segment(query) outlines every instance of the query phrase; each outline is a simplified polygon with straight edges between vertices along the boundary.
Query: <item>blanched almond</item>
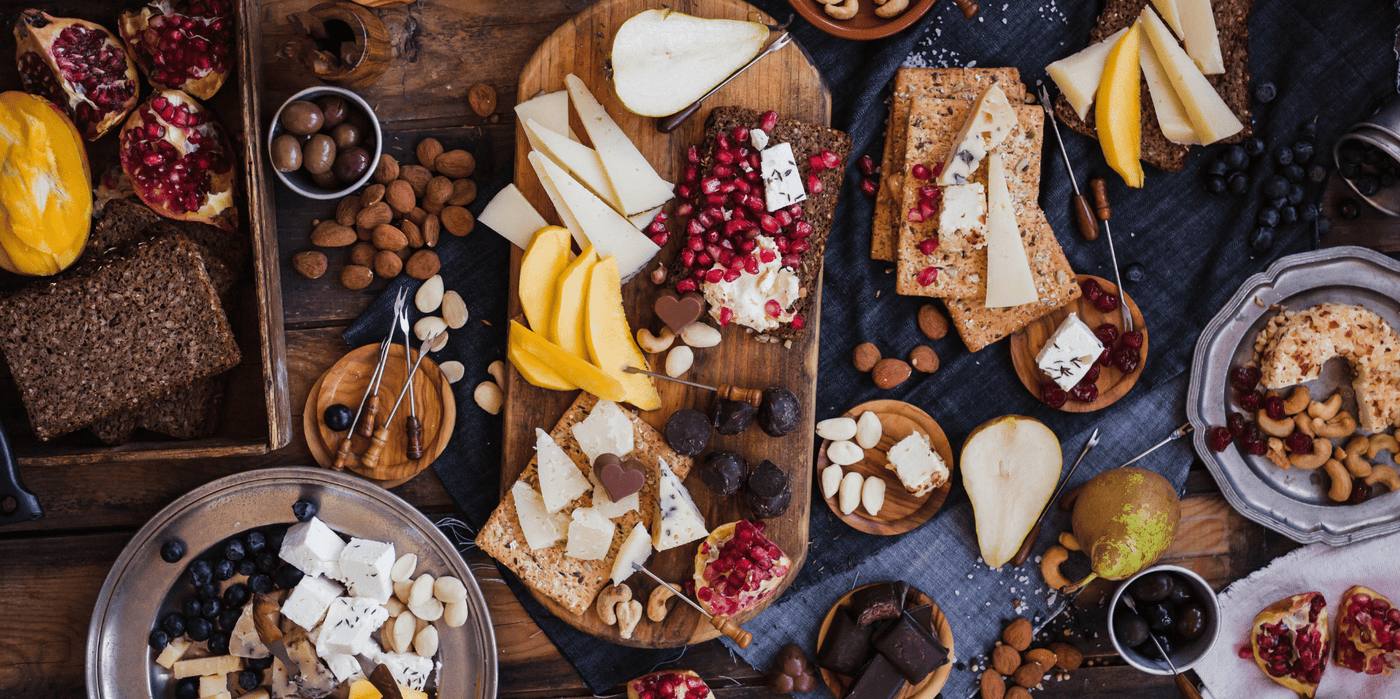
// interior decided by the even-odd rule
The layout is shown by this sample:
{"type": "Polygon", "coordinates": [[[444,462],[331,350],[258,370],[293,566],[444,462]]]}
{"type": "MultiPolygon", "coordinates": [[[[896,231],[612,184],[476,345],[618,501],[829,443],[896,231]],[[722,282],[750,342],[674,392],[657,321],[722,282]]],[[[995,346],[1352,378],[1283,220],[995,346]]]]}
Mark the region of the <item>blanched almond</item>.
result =
{"type": "Polygon", "coordinates": [[[465,369],[464,365],[458,361],[448,361],[440,364],[439,367],[444,377],[448,380],[449,384],[455,384],[464,377],[465,369]]]}
{"type": "Polygon", "coordinates": [[[444,605],[444,610],[443,619],[449,628],[459,628],[464,625],[468,618],[469,614],[469,606],[464,602],[462,603],[449,603],[444,605]]]}
{"type": "Polygon", "coordinates": [[[435,598],[429,598],[428,602],[415,606],[410,604],[409,609],[418,619],[428,622],[435,621],[441,617],[443,613],[444,607],[443,603],[435,598]]]}
{"type": "Polygon", "coordinates": [[[416,630],[417,620],[411,611],[405,611],[396,617],[393,626],[390,640],[393,646],[393,650],[400,653],[407,652],[411,646],[416,630]]]}
{"type": "Polygon", "coordinates": [[[438,577],[434,584],[434,597],[445,603],[455,603],[465,601],[467,594],[466,588],[460,579],[452,576],[438,577]]]}
{"type": "Polygon", "coordinates": [[[836,441],[830,443],[827,448],[827,457],[832,463],[845,466],[857,463],[864,458],[863,450],[853,442],[847,441],[836,441]]]}
{"type": "Polygon", "coordinates": [[[838,494],[844,473],[840,465],[832,464],[823,469],[821,476],[821,483],[824,498],[833,498],[838,494]]]}
{"type": "Polygon", "coordinates": [[[504,361],[500,360],[494,360],[488,367],[487,372],[491,375],[498,385],[504,389],[505,379],[504,361]]]}
{"type": "Polygon", "coordinates": [[[433,598],[434,579],[432,575],[426,573],[414,580],[409,599],[406,600],[410,609],[426,604],[429,600],[433,598]]]}
{"type": "Polygon", "coordinates": [[[883,505],[885,499],[886,485],[884,479],[877,477],[865,478],[861,493],[861,502],[867,512],[873,516],[877,516],[883,505]]]}
{"type": "Polygon", "coordinates": [[[819,437],[827,440],[838,441],[850,440],[857,435],[857,421],[848,417],[837,417],[823,420],[816,425],[816,432],[819,437]]]}
{"type": "Polygon", "coordinates": [[[455,290],[449,290],[444,293],[442,301],[442,317],[449,328],[460,329],[465,325],[469,317],[469,313],[464,301],[455,290]]]}
{"type": "Polygon", "coordinates": [[[415,653],[424,658],[431,658],[436,655],[439,645],[439,636],[435,626],[429,625],[418,631],[413,640],[413,649],[415,653]]]}
{"type": "Polygon", "coordinates": [[[861,448],[872,449],[877,447],[883,435],[881,422],[877,414],[871,411],[867,411],[862,414],[857,422],[855,441],[861,448]]]}
{"type": "Polygon", "coordinates": [[[430,337],[436,334],[443,332],[447,329],[447,325],[442,318],[434,316],[425,316],[417,321],[414,326],[414,332],[416,337],[421,341],[425,341],[430,337]]]}
{"type": "Polygon", "coordinates": [[[503,395],[499,386],[491,381],[484,381],[476,386],[473,396],[479,407],[483,410],[493,415],[498,415],[503,405],[503,395]]]}
{"type": "Polygon", "coordinates": [[[860,473],[852,471],[846,473],[841,482],[839,492],[839,508],[843,514],[851,514],[860,504],[864,479],[860,473]]]}
{"type": "Polygon", "coordinates": [[[695,348],[708,348],[718,345],[722,339],[722,335],[719,330],[703,322],[697,321],[689,324],[682,329],[680,336],[685,344],[695,348]]]}
{"type": "Polygon", "coordinates": [[[672,348],[667,355],[665,363],[665,369],[667,374],[672,377],[679,377],[689,371],[693,364],[694,360],[693,350],[689,346],[681,345],[672,348]]]}
{"type": "Polygon", "coordinates": [[[438,310],[442,302],[444,294],[444,284],[440,275],[434,275],[422,283],[415,295],[415,306],[421,313],[432,313],[438,310]]]}
{"type": "Polygon", "coordinates": [[[406,553],[399,557],[391,568],[391,581],[395,583],[410,582],[417,566],[417,555],[413,553],[406,553]]]}

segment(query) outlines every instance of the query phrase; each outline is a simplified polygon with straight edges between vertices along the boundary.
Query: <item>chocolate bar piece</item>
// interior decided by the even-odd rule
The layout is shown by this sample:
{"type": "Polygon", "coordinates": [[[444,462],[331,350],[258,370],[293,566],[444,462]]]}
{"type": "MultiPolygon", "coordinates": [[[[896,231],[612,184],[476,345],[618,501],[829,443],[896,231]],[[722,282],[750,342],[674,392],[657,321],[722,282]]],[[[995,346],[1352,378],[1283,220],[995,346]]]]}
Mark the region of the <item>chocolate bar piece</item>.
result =
{"type": "Polygon", "coordinates": [[[871,653],[871,628],[857,625],[845,607],[838,609],[817,657],[817,662],[819,666],[845,676],[854,677],[871,653]]]}
{"type": "Polygon", "coordinates": [[[947,650],[908,613],[904,613],[875,638],[874,645],[879,654],[888,660],[904,679],[916,684],[923,681],[933,670],[947,662],[947,650]]]}
{"type": "Polygon", "coordinates": [[[904,606],[904,594],[895,582],[882,582],[855,592],[851,598],[850,606],[858,624],[863,627],[868,626],[878,621],[898,617],[904,606]]]}
{"type": "Polygon", "coordinates": [[[890,662],[883,655],[875,655],[861,671],[859,676],[843,699],[892,699],[905,687],[905,680],[890,662]]]}
{"type": "Polygon", "coordinates": [[[918,623],[921,628],[933,635],[933,610],[931,605],[927,604],[921,604],[906,610],[909,615],[918,623]]]}

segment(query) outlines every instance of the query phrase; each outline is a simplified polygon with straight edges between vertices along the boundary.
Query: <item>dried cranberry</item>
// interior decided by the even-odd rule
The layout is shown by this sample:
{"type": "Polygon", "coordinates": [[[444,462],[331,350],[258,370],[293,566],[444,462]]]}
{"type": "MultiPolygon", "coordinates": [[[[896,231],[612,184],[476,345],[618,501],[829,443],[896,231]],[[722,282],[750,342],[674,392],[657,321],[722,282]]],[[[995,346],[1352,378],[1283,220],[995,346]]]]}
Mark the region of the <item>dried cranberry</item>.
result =
{"type": "Polygon", "coordinates": [[[1103,293],[1096,299],[1092,301],[1094,308],[1099,311],[1105,313],[1111,312],[1117,309],[1119,305],[1119,301],[1117,297],[1111,294],[1103,293]]]}
{"type": "Polygon", "coordinates": [[[1121,347],[1113,353],[1113,365],[1118,369],[1125,374],[1130,374],[1137,370],[1140,359],[1138,350],[1128,347],[1121,347]]]}
{"type": "Polygon", "coordinates": [[[1260,370],[1252,366],[1242,366],[1234,368],[1230,373],[1229,381],[1236,388],[1242,391],[1253,391],[1257,385],[1260,378],[1260,370]]]}
{"type": "Polygon", "coordinates": [[[1248,422],[1244,415],[1232,411],[1227,419],[1227,427],[1230,433],[1234,437],[1239,437],[1245,432],[1248,422]]]}
{"type": "Polygon", "coordinates": [[[1264,399],[1264,409],[1269,418],[1273,420],[1281,420],[1285,418],[1286,414],[1283,399],[1277,396],[1269,396],[1264,399]]]}
{"type": "Polygon", "coordinates": [[[1111,323],[1105,323],[1094,329],[1094,334],[1105,347],[1111,347],[1116,341],[1119,336],[1119,331],[1117,327],[1111,323]]]}
{"type": "Polygon", "coordinates": [[[1295,431],[1283,441],[1288,450],[1294,453],[1307,453],[1311,451],[1313,442],[1312,438],[1300,431],[1295,431]]]}
{"type": "Polygon", "coordinates": [[[1091,366],[1089,370],[1081,380],[1080,383],[1087,383],[1092,384],[1096,383],[1101,374],[1101,366],[1096,363],[1091,366]]]}
{"type": "Polygon", "coordinates": [[[1096,303],[1099,298],[1104,295],[1102,287],[1093,279],[1087,279],[1081,283],[1082,295],[1092,303],[1096,303]]]}
{"type": "Polygon", "coordinates": [[[1120,341],[1123,345],[1140,350],[1144,339],[1141,331],[1128,331],[1123,334],[1120,341]]]}
{"type": "Polygon", "coordinates": [[[1088,403],[1092,402],[1098,398],[1099,393],[1096,385],[1092,383],[1086,384],[1082,382],[1069,391],[1069,397],[1077,401],[1088,403]]]}
{"type": "Polygon", "coordinates": [[[1239,393],[1236,400],[1244,410],[1251,412],[1258,410],[1262,402],[1262,394],[1254,391],[1239,393]]]}
{"type": "Polygon", "coordinates": [[[1112,362],[1112,349],[1107,346],[1096,360],[1094,365],[1101,366],[1109,366],[1112,362]]]}
{"type": "Polygon", "coordinates": [[[867,155],[862,155],[858,162],[859,169],[864,175],[869,176],[874,174],[876,169],[872,158],[867,155]]]}
{"type": "Polygon", "coordinates": [[[1047,382],[1042,385],[1041,398],[1048,406],[1057,409],[1063,407],[1067,400],[1068,394],[1056,384],[1052,382],[1047,382]]]}
{"type": "Polygon", "coordinates": [[[877,185],[874,179],[868,177],[861,179],[860,186],[863,193],[869,196],[874,196],[877,192],[877,185]]]}
{"type": "Polygon", "coordinates": [[[1211,428],[1208,437],[1209,447],[1216,452],[1223,452],[1230,446],[1233,440],[1231,433],[1227,428],[1217,426],[1211,428]]]}
{"type": "Polygon", "coordinates": [[[1360,504],[1370,497],[1372,493],[1372,486],[1361,480],[1355,481],[1350,495],[1348,499],[1348,503],[1353,505],[1360,504]]]}
{"type": "Polygon", "coordinates": [[[1248,443],[1245,449],[1246,453],[1255,456],[1263,456],[1267,454],[1267,446],[1265,442],[1261,440],[1248,443]]]}

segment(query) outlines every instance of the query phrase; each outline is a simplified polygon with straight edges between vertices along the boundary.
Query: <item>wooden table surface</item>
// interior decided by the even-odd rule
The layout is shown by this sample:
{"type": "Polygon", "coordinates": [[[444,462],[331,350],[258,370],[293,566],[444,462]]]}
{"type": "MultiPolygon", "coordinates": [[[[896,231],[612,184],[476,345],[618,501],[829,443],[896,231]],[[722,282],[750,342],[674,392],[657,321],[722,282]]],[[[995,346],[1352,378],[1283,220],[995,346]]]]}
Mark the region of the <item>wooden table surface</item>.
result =
{"type": "MultiPolygon", "coordinates": [[[[253,468],[313,462],[300,433],[289,447],[258,457],[200,461],[99,464],[23,469],[22,476],[46,509],[43,520],[0,529],[0,697],[74,697],[84,694],[84,660],[87,628],[96,595],[121,548],[144,522],[176,497],[214,479],[253,468]]],[[[361,93],[378,109],[389,130],[448,127],[478,129],[491,140],[497,164],[507,162],[512,151],[516,76],[541,39],[588,2],[561,0],[479,0],[472,2],[431,2],[382,12],[395,44],[395,62],[377,85],[361,93]],[[499,95],[496,113],[482,120],[467,109],[466,91],[478,81],[493,86],[499,95]]],[[[1182,534],[1162,560],[1193,568],[1219,590],[1296,545],[1244,519],[1230,508],[1199,462],[1191,470],[1183,502],[1182,534]]],[[[378,284],[365,292],[347,292],[332,281],[306,282],[284,265],[283,284],[293,424],[300,425],[301,410],[313,382],[349,349],[340,336],[343,327],[369,303],[378,284]]],[[[516,698],[593,696],[491,569],[484,554],[471,553],[467,562],[489,571],[478,578],[491,609],[499,646],[500,696],[516,698]]],[[[1171,679],[1142,674],[1118,661],[1103,632],[1102,583],[1079,597],[1073,628],[1090,664],[1062,682],[1049,682],[1038,697],[1177,697],[1171,679]]],[[[314,82],[305,72],[275,60],[273,53],[288,36],[282,17],[315,4],[317,0],[267,0],[261,3],[265,33],[266,111],[271,112],[285,96],[314,82]]],[[[683,664],[704,676],[722,699],[768,696],[761,674],[735,659],[715,641],[689,649],[683,664]]],[[[280,243],[284,260],[304,246],[310,220],[329,213],[282,196],[280,243]]],[[[432,470],[393,491],[435,518],[451,515],[454,505],[432,470]]],[[[1365,244],[1381,242],[1359,234],[1361,222],[1338,222],[1339,236],[1365,244]]],[[[1400,227],[1389,221],[1389,237],[1379,247],[1400,246],[1400,227]]],[[[1225,638],[1216,652],[1233,652],[1225,638]]]]}

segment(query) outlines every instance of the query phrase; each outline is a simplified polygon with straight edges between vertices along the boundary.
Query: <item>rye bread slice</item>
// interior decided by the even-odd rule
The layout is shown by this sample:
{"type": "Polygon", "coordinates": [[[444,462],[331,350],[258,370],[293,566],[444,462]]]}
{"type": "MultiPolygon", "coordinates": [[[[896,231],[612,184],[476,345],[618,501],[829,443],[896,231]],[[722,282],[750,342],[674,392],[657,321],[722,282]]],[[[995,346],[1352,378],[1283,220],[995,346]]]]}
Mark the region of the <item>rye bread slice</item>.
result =
{"type": "Polygon", "coordinates": [[[119,412],[143,407],[169,390],[230,369],[239,362],[240,353],[197,246],[182,236],[176,235],[137,245],[127,256],[103,263],[87,275],[70,277],[20,291],[0,301],[0,347],[13,374],[36,436],[45,441],[119,412]]]}
{"type": "Polygon", "coordinates": [[[140,427],[183,440],[201,439],[211,436],[217,430],[228,374],[222,374],[199,380],[174,390],[158,399],[140,415],[138,423],[140,427]]]}
{"type": "Polygon", "coordinates": [[[102,443],[111,446],[118,446],[127,442],[137,429],[140,417],[136,411],[122,411],[111,416],[94,421],[88,428],[102,443]]]}
{"type": "MultiPolygon", "coordinates": [[[[1212,4],[1225,70],[1223,74],[1205,76],[1244,126],[1243,130],[1222,142],[1239,143],[1252,135],[1250,96],[1248,17],[1254,0],[1213,0],[1212,4]]],[[[1142,111],[1142,160],[1166,172],[1178,172],[1184,169],[1190,146],[1169,142],[1161,130],[1145,80],[1140,83],[1142,111]]],[[[1096,43],[1139,19],[1149,0],[1109,0],[1089,36],[1089,44],[1096,43]]],[[[1054,106],[1057,117],[1071,129],[1096,139],[1095,111],[1092,107],[1081,120],[1062,94],[1056,97],[1054,106]]]]}

